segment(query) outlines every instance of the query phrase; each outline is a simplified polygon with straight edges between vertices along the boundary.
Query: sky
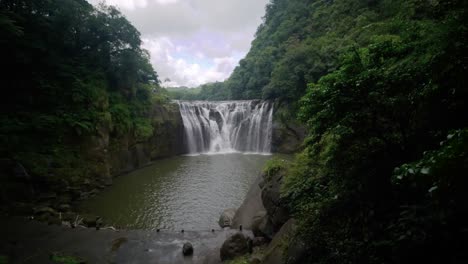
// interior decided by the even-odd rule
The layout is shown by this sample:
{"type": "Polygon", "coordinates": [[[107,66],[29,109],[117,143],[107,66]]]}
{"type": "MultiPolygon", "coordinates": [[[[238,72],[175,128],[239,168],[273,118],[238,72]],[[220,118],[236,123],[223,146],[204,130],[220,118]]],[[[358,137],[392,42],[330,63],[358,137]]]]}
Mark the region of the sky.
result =
{"type": "MultiPolygon", "coordinates": [[[[269,0],[105,0],[107,4],[117,6],[126,17],[141,33],[144,48],[151,53],[151,62],[158,74],[163,86],[168,87],[175,87],[180,86],[195,87],[205,83],[226,80],[249,50],[257,28],[261,24],[265,11],[265,7],[269,0]]],[[[98,4],[103,0],[87,0],[93,4],[98,4]]]]}

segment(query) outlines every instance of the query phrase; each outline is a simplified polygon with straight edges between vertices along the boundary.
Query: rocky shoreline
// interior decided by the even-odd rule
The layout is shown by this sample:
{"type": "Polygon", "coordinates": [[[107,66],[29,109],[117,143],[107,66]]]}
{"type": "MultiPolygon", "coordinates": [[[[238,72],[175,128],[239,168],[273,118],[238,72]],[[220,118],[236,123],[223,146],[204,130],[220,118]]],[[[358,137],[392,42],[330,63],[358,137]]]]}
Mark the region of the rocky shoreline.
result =
{"type": "MultiPolygon", "coordinates": [[[[7,259],[8,263],[57,263],[50,260],[56,254],[77,258],[82,260],[78,263],[133,263],[137,264],[154,263],[163,264],[196,263],[210,264],[221,263],[220,251],[222,243],[239,232],[235,230],[226,230],[194,232],[192,231],[176,232],[149,230],[116,230],[103,229],[99,230],[78,227],[74,229],[62,226],[49,225],[35,221],[29,221],[23,218],[14,217],[0,218],[0,258],[7,259]],[[184,256],[183,248],[186,243],[193,245],[192,254],[184,256]]],[[[242,234],[246,237],[252,237],[252,233],[244,230],[242,234]]]]}
{"type": "Polygon", "coordinates": [[[287,249],[284,242],[287,241],[296,229],[295,221],[290,214],[280,196],[280,188],[286,172],[282,168],[269,175],[265,172],[258,176],[252,185],[245,198],[241,206],[236,210],[234,215],[231,217],[231,208],[222,213],[220,217],[220,224],[230,222],[230,227],[232,230],[239,229],[244,229],[251,230],[253,234],[252,244],[252,248],[248,250],[239,249],[236,253],[232,253],[231,259],[243,256],[248,256],[249,263],[280,264],[285,263],[283,257],[287,249]],[[251,254],[260,250],[261,254],[251,254]]]}
{"type": "Polygon", "coordinates": [[[73,150],[74,156],[57,157],[51,154],[41,153],[35,153],[36,158],[24,161],[13,158],[0,158],[0,215],[7,216],[21,216],[36,220],[53,225],[64,225],[72,227],[80,225],[99,228],[105,226],[101,217],[78,213],[78,207],[81,202],[94,196],[112,184],[114,178],[126,173],[149,165],[152,161],[177,155],[184,153],[183,143],[183,124],[177,105],[173,104],[162,105],[154,104],[147,114],[153,128],[153,135],[146,139],[141,140],[131,131],[124,135],[114,135],[111,131],[112,124],[103,123],[95,134],[68,140],[63,146],[73,150]],[[36,163],[30,165],[31,160],[36,163]],[[78,159],[82,163],[76,163],[78,159]]]}

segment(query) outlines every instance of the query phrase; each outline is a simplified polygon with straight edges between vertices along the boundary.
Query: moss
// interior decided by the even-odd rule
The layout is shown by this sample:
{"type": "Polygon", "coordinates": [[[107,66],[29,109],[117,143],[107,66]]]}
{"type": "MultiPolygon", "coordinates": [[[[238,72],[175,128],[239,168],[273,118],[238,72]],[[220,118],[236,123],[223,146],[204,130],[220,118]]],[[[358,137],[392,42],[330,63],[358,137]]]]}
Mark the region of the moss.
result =
{"type": "Polygon", "coordinates": [[[277,174],[278,172],[282,170],[286,170],[289,166],[289,162],[285,159],[279,158],[274,158],[267,161],[265,166],[263,169],[263,173],[266,180],[270,179],[273,175],[277,174]]]}
{"type": "Polygon", "coordinates": [[[249,255],[243,255],[245,256],[238,257],[232,260],[227,261],[224,263],[229,264],[249,264],[249,255]]]}

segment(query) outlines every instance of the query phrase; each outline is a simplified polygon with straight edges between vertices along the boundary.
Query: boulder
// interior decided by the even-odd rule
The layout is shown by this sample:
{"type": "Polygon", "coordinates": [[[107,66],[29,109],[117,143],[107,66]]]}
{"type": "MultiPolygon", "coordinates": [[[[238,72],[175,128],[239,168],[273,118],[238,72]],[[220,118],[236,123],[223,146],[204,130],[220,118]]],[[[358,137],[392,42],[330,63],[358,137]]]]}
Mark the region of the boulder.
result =
{"type": "Polygon", "coordinates": [[[223,244],[221,248],[220,255],[222,261],[233,259],[235,258],[252,252],[252,240],[247,236],[240,232],[238,232],[227,239],[223,244]]]}
{"type": "Polygon", "coordinates": [[[267,240],[265,237],[254,237],[254,240],[253,238],[252,243],[253,247],[259,247],[264,245],[267,244],[268,241],[267,240]]]}
{"type": "Polygon", "coordinates": [[[184,243],[182,250],[184,256],[189,256],[193,255],[194,249],[193,250],[193,245],[191,243],[187,242],[188,243],[184,243]]]}
{"type": "Polygon", "coordinates": [[[267,220],[272,224],[273,232],[277,232],[290,218],[290,214],[285,202],[282,199],[280,195],[280,191],[285,171],[281,170],[270,175],[264,175],[264,181],[260,185],[262,189],[261,198],[269,219],[267,220]]]}
{"type": "Polygon", "coordinates": [[[234,217],[236,213],[236,209],[230,208],[232,209],[226,209],[221,215],[219,219],[219,223],[220,227],[224,228],[225,227],[231,227],[233,220],[234,217]]]}
{"type": "Polygon", "coordinates": [[[100,222],[102,225],[102,221],[100,217],[98,216],[91,215],[85,214],[87,215],[82,215],[82,220],[83,224],[87,227],[96,227],[100,222]]]}
{"type": "Polygon", "coordinates": [[[266,212],[262,202],[261,195],[261,190],[259,186],[263,176],[259,175],[251,186],[241,206],[237,210],[232,223],[231,227],[237,227],[241,225],[246,229],[252,229],[253,220],[256,215],[261,211],[266,212]]]}
{"type": "Polygon", "coordinates": [[[253,217],[252,224],[252,231],[255,237],[265,237],[271,240],[274,234],[273,227],[266,212],[267,211],[260,211],[253,217]]]}
{"type": "MultiPolygon", "coordinates": [[[[290,219],[284,224],[274,236],[272,240],[269,244],[266,250],[261,263],[264,264],[282,264],[286,263],[285,258],[286,253],[288,247],[286,242],[292,237],[296,229],[296,225],[294,219],[290,219]]],[[[303,263],[302,261],[297,263],[303,263]]],[[[293,246],[292,244],[288,246],[293,246]]]]}

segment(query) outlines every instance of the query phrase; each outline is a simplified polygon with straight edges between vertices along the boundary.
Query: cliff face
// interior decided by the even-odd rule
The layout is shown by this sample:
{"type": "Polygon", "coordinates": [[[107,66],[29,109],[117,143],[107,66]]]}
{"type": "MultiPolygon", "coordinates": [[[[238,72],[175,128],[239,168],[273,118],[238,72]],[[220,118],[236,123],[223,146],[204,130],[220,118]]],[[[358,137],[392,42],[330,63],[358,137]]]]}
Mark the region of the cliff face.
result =
{"type": "Polygon", "coordinates": [[[115,176],[135,169],[141,167],[154,160],[182,154],[185,152],[184,139],[184,130],[181,116],[177,105],[170,104],[165,106],[155,105],[152,108],[149,115],[153,129],[153,135],[144,141],[138,140],[131,132],[119,138],[112,138],[109,145],[109,152],[108,156],[110,169],[109,176],[115,176]]]}
{"type": "Polygon", "coordinates": [[[275,103],[275,108],[273,121],[272,142],[272,153],[278,153],[291,154],[299,152],[302,148],[302,144],[305,138],[306,134],[306,130],[305,125],[296,120],[295,116],[292,112],[287,105],[280,105],[279,103],[275,103]]]}
{"type": "Polygon", "coordinates": [[[92,135],[80,136],[67,136],[60,148],[48,153],[31,152],[21,158],[7,158],[1,159],[0,182],[0,209],[15,214],[30,214],[34,213],[33,207],[43,206],[57,209],[64,205],[72,205],[97,193],[106,186],[112,184],[112,179],[121,174],[141,167],[154,160],[184,153],[183,123],[177,105],[171,104],[154,104],[147,113],[147,118],[151,120],[152,134],[144,139],[139,138],[134,131],[130,130],[123,135],[116,135],[112,133],[112,121],[102,121],[92,135]]]}

